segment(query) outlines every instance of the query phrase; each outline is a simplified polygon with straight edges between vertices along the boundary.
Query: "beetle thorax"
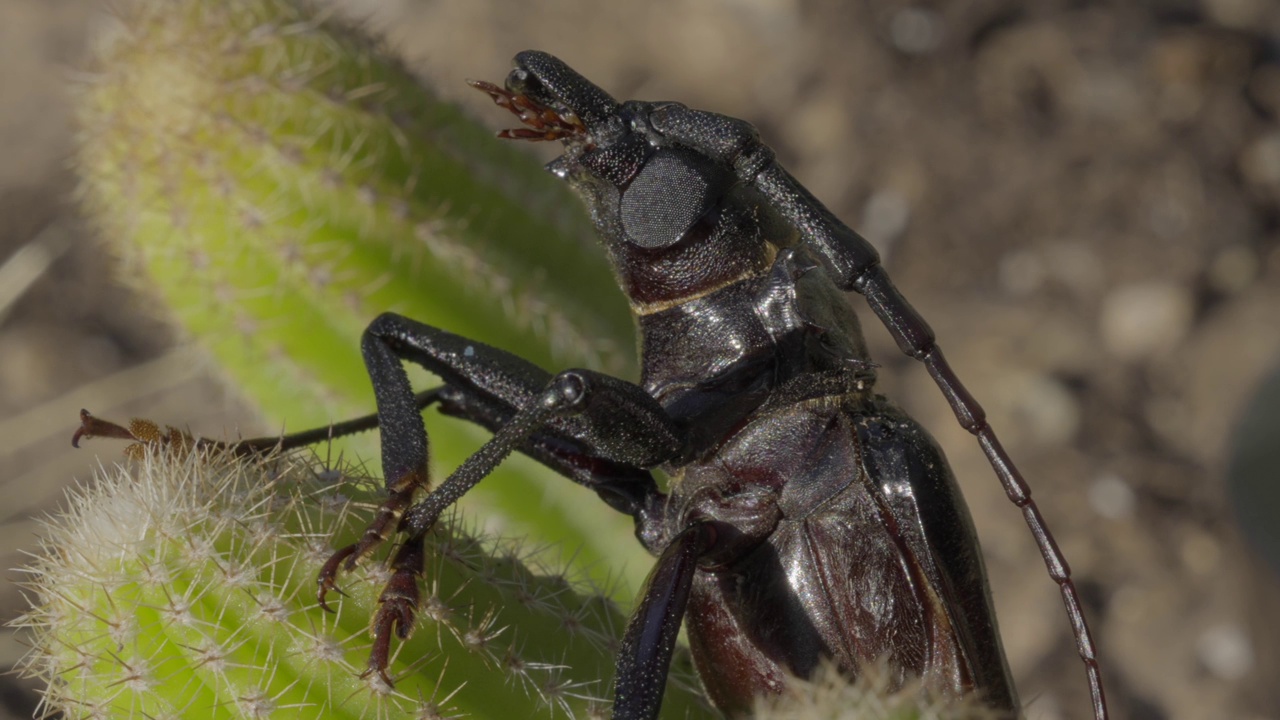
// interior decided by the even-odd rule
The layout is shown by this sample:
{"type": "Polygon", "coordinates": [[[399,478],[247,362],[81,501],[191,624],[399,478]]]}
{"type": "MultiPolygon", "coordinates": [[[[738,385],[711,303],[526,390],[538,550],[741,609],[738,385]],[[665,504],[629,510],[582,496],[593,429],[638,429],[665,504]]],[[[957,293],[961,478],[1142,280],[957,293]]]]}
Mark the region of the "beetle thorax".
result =
{"type": "Polygon", "coordinates": [[[639,317],[643,386],[675,417],[694,427],[695,447],[711,447],[764,403],[799,402],[817,398],[870,392],[874,376],[859,325],[845,294],[838,290],[818,263],[799,247],[774,251],[774,260],[766,272],[733,282],[710,293],[680,301],[639,317]]]}

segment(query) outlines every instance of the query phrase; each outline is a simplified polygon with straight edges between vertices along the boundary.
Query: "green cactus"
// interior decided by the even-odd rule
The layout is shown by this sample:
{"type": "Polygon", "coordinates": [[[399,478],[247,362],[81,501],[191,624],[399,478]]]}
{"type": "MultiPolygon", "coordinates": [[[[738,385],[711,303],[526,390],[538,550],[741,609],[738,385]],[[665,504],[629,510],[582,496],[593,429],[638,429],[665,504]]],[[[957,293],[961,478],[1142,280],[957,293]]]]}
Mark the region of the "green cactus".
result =
{"type": "Polygon", "coordinates": [[[931,696],[918,681],[910,681],[900,687],[895,687],[892,673],[882,664],[864,668],[861,675],[851,682],[830,664],[821,666],[811,680],[792,679],[787,691],[781,695],[761,697],[756,700],[752,715],[755,720],[1008,720],[1007,715],[996,712],[971,695],[960,698],[931,696]]]}
{"type": "MultiPolygon", "coordinates": [[[[244,460],[217,449],[178,453],[151,448],[134,464],[103,471],[95,485],[72,494],[70,511],[49,523],[37,564],[28,569],[34,609],[20,622],[34,629],[35,641],[25,670],[47,682],[46,709],[73,718],[426,718],[601,717],[606,706],[614,655],[625,619],[612,602],[589,586],[538,566],[540,558],[519,543],[477,539],[448,520],[430,535],[423,600],[415,634],[405,642],[394,641],[393,689],[365,670],[369,655],[368,622],[388,571],[375,560],[339,577],[344,596],[329,598],[332,615],[319,608],[315,593],[317,573],[333,549],[356,540],[381,494],[376,482],[319,464],[310,453],[244,460]]],[[[682,678],[668,689],[666,717],[706,716],[684,658],[682,678]]]]}
{"type": "MultiPolygon", "coordinates": [[[[548,368],[583,366],[630,374],[630,316],[577,199],[522,149],[499,141],[452,106],[440,101],[374,40],[305,2],[285,0],[144,0],[122,10],[119,32],[102,52],[101,69],[81,93],[78,164],[83,206],[120,257],[124,278],[152,297],[198,345],[212,353],[231,385],[262,408],[272,426],[302,429],[369,412],[373,398],[359,352],[359,333],[376,314],[390,309],[519,353],[548,368]]],[[[466,498],[471,515],[576,558],[595,584],[626,600],[652,562],[612,511],[578,512],[593,496],[528,461],[513,460],[466,498]]],[[[480,670],[447,644],[416,647],[410,642],[401,657],[445,657],[453,675],[513,714],[468,711],[479,717],[531,716],[537,705],[510,705],[501,692],[484,693],[480,670]]],[[[440,479],[484,442],[483,431],[447,420],[431,424],[433,472],[440,479]]],[[[566,653],[563,639],[521,630],[521,637],[548,644],[531,667],[550,679],[566,653]]],[[[344,447],[350,457],[377,458],[376,436],[367,435],[344,447]]],[[[599,688],[612,660],[573,681],[599,688]]],[[[356,693],[349,671],[331,693],[338,698],[356,693]]],[[[397,691],[429,700],[443,695],[399,683],[397,691]]],[[[104,698],[91,692],[80,704],[88,708],[104,698]]],[[[347,618],[370,606],[348,602],[347,618]]],[[[432,382],[424,373],[416,373],[419,388],[432,382]]],[[[361,635],[364,619],[345,629],[361,635]]]]}
{"type": "MultiPolygon", "coordinates": [[[[520,354],[551,370],[582,365],[628,376],[633,332],[629,312],[578,200],[521,148],[498,140],[451,105],[439,101],[375,41],[304,3],[285,0],[147,0],[124,12],[118,37],[103,51],[100,71],[82,94],[78,159],[83,206],[122,260],[124,277],[153,298],[199,346],[210,351],[232,386],[261,408],[271,428],[307,429],[372,411],[372,394],[358,349],[361,330],[388,309],[520,354]]],[[[468,507],[515,534],[529,534],[562,547],[600,574],[625,566],[629,574],[614,585],[626,600],[651,562],[615,513],[578,511],[593,496],[523,458],[501,469],[467,498],[468,507]]],[[[464,423],[431,419],[433,473],[441,479],[484,441],[485,433],[464,423]]],[[[378,458],[375,434],[367,434],[345,449],[369,460],[378,458]]],[[[420,388],[433,382],[421,371],[413,376],[420,388]]]]}

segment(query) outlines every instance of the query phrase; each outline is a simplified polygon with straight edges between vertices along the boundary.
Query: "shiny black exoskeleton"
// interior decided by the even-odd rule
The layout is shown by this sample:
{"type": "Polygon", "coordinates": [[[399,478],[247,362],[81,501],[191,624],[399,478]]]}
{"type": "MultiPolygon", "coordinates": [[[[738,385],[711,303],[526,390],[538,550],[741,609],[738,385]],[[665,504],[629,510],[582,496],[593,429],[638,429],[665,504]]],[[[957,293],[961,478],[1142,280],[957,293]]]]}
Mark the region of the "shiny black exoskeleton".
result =
{"type": "Polygon", "coordinates": [[[925,431],[873,390],[874,372],[846,292],[859,291],[906,352],[925,363],[965,427],[977,436],[1013,501],[1021,507],[1063,595],[1088,670],[1096,717],[1106,717],[1098,666],[1074,585],[1027,489],[974,402],[945,361],[929,328],[891,284],[871,246],[832,215],[782,168],[748,123],[671,102],[618,102],[548,53],[519,54],[505,88],[474,82],[526,124],[504,137],[563,140],[566,152],[548,167],[578,190],[593,218],[641,327],[642,379],[637,385],[584,369],[550,374],[515,356],[396,315],[379,316],[364,333],[363,352],[375,389],[389,499],[360,542],[336,553],[320,575],[321,600],[338,575],[393,532],[406,534],[374,622],[373,671],[385,670],[392,634],[406,635],[417,606],[425,534],[446,508],[516,449],[595,491],[612,507],[633,517],[640,541],[658,557],[624,638],[618,659],[614,719],[656,718],[676,635],[684,620],[700,675],[713,702],[731,716],[747,710],[754,695],[780,691],[788,674],[807,676],[826,658],[850,675],[883,658],[898,681],[916,675],[936,694],[976,693],[1012,717],[1020,708],[1000,643],[975,532],[945,459],[925,431]],[[427,439],[419,409],[429,404],[496,431],[493,439],[417,505],[411,495],[427,483],[427,439]],[[400,362],[417,363],[443,378],[444,386],[415,397],[400,362]],[[658,467],[673,477],[669,493],[661,493],[649,472],[658,467]]]}

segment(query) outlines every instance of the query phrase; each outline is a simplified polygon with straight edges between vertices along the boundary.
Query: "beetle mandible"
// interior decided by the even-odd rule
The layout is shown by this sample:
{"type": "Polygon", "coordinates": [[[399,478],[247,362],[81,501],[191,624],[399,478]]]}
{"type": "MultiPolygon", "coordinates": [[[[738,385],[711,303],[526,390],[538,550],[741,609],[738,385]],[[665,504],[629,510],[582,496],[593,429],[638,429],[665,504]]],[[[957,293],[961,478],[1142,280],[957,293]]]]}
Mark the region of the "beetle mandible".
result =
{"type": "MultiPolygon", "coordinates": [[[[392,534],[404,533],[375,617],[370,669],[385,676],[393,635],[408,636],[418,605],[425,536],[442,513],[516,449],[594,491],[611,507],[634,518],[637,539],[657,558],[625,633],[617,660],[614,720],[656,718],[677,634],[685,620],[694,661],[709,698],[729,716],[749,711],[754,695],[781,691],[788,675],[808,676],[827,658],[848,674],[884,658],[899,682],[914,675],[939,695],[977,692],[991,707],[1015,717],[1020,709],[998,633],[979,546],[967,508],[941,451],[923,429],[873,389],[875,375],[847,291],[861,293],[905,353],[924,363],[965,429],[975,435],[1011,500],[1021,509],[1063,598],[1087,672],[1095,719],[1108,717],[1098,661],[1070,572],[1020,474],[937,346],[933,332],[889,280],[872,245],[840,221],[779,165],[748,122],[667,102],[620,102],[547,52],[519,53],[504,86],[472,81],[527,126],[499,133],[506,138],[562,141],[566,152],[547,166],[583,197],[639,325],[642,373],[639,385],[581,368],[551,374],[509,353],[391,313],[376,318],[363,334],[362,351],[375,393],[377,416],[283,439],[288,447],[379,425],[388,497],[359,541],[333,554],[318,578],[321,606],[338,577],[392,534]],[[428,486],[428,441],[420,410],[430,405],[494,431],[493,437],[417,504],[414,494],[428,486]],[[401,362],[417,363],[444,380],[441,387],[415,395],[401,362]],[[673,478],[663,493],[650,472],[658,468],[673,478]]],[[[107,432],[87,412],[81,436],[107,432]]]]}

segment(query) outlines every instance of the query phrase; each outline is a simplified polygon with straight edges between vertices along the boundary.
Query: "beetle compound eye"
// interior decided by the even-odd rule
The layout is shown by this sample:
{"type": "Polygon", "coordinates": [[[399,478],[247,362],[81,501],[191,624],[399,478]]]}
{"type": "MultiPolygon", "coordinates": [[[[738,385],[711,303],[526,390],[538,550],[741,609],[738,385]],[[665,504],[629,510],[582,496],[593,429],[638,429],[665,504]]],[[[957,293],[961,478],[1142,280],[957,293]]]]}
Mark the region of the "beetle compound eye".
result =
{"type": "Polygon", "coordinates": [[[704,158],[688,153],[666,150],[652,156],[624,192],[621,199],[620,219],[628,240],[638,246],[651,249],[671,246],[680,241],[690,229],[714,207],[728,185],[724,174],[704,158]]]}

